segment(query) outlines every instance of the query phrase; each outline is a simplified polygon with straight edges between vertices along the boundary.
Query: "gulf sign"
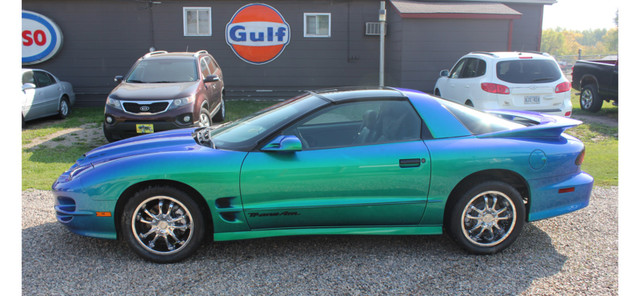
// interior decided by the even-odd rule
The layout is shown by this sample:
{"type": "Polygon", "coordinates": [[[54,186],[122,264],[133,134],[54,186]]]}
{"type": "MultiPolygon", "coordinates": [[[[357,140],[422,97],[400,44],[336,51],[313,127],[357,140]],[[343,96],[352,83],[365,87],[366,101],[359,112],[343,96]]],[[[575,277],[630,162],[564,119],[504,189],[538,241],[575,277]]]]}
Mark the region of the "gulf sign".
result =
{"type": "Polygon", "coordinates": [[[59,50],[62,44],[62,33],[58,26],[48,18],[38,13],[22,10],[22,64],[29,65],[43,62],[54,56],[59,50]]]}
{"type": "Polygon", "coordinates": [[[281,14],[274,8],[265,4],[256,3],[246,5],[240,8],[233,16],[226,27],[226,41],[236,55],[241,59],[248,63],[259,65],[268,63],[276,59],[284,50],[289,43],[290,39],[290,27],[281,14]]]}

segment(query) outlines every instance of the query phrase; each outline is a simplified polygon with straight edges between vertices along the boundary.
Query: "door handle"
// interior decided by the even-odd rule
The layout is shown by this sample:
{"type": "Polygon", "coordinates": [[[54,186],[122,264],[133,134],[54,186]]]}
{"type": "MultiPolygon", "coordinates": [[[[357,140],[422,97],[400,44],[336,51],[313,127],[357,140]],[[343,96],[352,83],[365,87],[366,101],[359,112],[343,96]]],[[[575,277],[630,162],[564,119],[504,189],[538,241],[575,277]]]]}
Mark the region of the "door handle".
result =
{"type": "Polygon", "coordinates": [[[399,161],[399,165],[401,168],[418,167],[419,167],[422,162],[423,161],[419,158],[415,158],[411,159],[400,159],[399,161]]]}

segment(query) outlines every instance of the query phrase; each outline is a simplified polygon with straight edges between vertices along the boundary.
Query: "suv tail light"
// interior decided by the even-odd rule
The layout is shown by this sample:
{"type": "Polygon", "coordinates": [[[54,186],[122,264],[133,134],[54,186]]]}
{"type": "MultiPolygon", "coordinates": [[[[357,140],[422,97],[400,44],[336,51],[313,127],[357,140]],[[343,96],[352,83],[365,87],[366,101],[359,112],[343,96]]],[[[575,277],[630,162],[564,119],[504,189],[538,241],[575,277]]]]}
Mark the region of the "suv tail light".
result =
{"type": "Polygon", "coordinates": [[[564,82],[559,84],[555,87],[555,92],[558,93],[560,93],[570,91],[571,87],[571,84],[568,82],[564,82]]]}
{"type": "Polygon", "coordinates": [[[498,84],[492,83],[482,83],[481,86],[482,90],[483,90],[490,93],[501,94],[510,94],[510,89],[506,86],[498,84]]]}

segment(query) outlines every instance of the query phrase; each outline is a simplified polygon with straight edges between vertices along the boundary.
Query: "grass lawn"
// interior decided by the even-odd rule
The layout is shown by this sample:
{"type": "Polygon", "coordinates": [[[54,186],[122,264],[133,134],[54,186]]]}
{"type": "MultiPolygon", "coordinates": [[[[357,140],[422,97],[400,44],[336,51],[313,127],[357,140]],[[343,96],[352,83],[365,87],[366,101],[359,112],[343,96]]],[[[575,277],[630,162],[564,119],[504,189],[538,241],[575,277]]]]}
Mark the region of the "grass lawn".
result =
{"type": "MultiPolygon", "coordinates": [[[[586,123],[568,130],[567,133],[577,137],[585,144],[586,150],[586,156],[582,168],[586,172],[592,175],[595,179],[596,186],[618,186],[618,127],[613,127],[597,123],[586,123]]],[[[584,115],[601,117],[605,117],[618,120],[618,107],[606,102],[603,105],[602,110],[596,113],[581,110],[580,108],[578,95],[572,94],[573,115],[584,115]]]]}
{"type": "MultiPolygon", "coordinates": [[[[38,138],[44,137],[65,129],[85,125],[100,128],[103,116],[103,108],[97,107],[95,108],[75,108],[70,116],[65,120],[58,121],[46,120],[40,120],[27,124],[27,128],[22,130],[22,191],[30,188],[48,190],[59,175],[66,170],[84,153],[100,145],[90,141],[77,140],[70,146],[51,148],[46,148],[39,146],[32,148],[23,147],[38,138]]],[[[581,125],[567,132],[579,138],[585,143],[587,153],[582,169],[594,176],[597,186],[618,186],[618,128],[595,123],[581,125]]],[[[238,119],[276,103],[276,101],[226,101],[227,121],[238,119]]],[[[618,119],[618,108],[606,102],[601,111],[594,114],[580,110],[577,96],[573,95],[573,101],[574,107],[573,112],[577,115],[582,114],[613,118],[618,119]]],[[[63,140],[65,135],[51,140],[55,142],[63,140]]]]}

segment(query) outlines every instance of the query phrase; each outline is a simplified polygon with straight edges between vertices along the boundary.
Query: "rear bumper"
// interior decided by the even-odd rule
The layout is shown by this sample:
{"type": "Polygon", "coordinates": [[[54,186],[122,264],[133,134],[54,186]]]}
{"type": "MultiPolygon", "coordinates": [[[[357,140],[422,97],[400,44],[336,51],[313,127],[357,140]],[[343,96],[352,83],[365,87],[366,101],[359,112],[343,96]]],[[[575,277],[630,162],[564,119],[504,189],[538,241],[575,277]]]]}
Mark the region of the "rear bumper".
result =
{"type": "Polygon", "coordinates": [[[535,180],[530,181],[531,194],[529,210],[528,221],[535,221],[565,214],[584,208],[588,205],[593,185],[594,179],[588,173],[582,172],[576,175],[572,175],[565,178],[559,178],[535,180]]]}

